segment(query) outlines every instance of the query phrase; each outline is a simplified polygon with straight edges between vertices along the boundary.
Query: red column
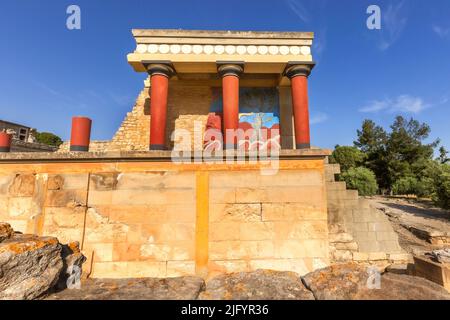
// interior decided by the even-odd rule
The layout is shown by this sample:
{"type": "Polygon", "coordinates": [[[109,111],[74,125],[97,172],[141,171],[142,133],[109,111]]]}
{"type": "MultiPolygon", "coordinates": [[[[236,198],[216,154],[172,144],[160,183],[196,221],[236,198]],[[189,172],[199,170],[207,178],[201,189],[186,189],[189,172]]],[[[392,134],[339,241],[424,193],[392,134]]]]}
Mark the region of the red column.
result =
{"type": "Polygon", "coordinates": [[[238,129],[239,125],[239,77],[243,70],[243,66],[240,64],[223,64],[218,66],[219,73],[222,77],[223,97],[223,111],[224,133],[224,140],[225,148],[235,148],[238,139],[233,135],[231,139],[227,137],[227,130],[232,130],[233,133],[238,129]]]}
{"type": "Polygon", "coordinates": [[[167,108],[168,88],[169,78],[173,75],[174,71],[171,66],[162,64],[152,64],[147,67],[147,69],[151,77],[150,81],[151,85],[150,94],[150,113],[151,117],[150,130],[150,143],[149,150],[166,150],[165,135],[166,128],[167,108]]]}
{"type": "Polygon", "coordinates": [[[10,152],[12,136],[11,135],[7,133],[2,131],[1,133],[0,131],[0,152],[10,152]]]}
{"type": "Polygon", "coordinates": [[[86,152],[89,151],[90,137],[91,132],[92,120],[86,117],[73,117],[72,120],[71,138],[70,151],[82,151],[86,152]]]}
{"type": "Polygon", "coordinates": [[[309,117],[308,94],[308,77],[312,69],[313,65],[293,65],[286,70],[285,75],[289,77],[291,81],[292,103],[294,119],[296,149],[303,149],[310,148],[310,132],[309,117]]]}

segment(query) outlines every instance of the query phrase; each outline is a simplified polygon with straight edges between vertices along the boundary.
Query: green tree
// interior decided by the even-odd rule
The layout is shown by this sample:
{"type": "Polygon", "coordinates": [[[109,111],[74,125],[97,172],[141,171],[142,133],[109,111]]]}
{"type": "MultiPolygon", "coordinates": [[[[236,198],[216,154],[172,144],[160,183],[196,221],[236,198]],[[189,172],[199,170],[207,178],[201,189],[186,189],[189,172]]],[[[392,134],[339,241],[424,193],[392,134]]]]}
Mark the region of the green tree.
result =
{"type": "Polygon", "coordinates": [[[362,124],[361,130],[357,130],[357,139],[354,143],[354,145],[366,154],[365,166],[375,173],[378,185],[383,189],[390,189],[391,182],[387,168],[388,168],[387,162],[386,147],[388,135],[384,129],[371,120],[365,119],[362,124]]]}
{"type": "Polygon", "coordinates": [[[41,132],[41,133],[36,131],[34,134],[34,138],[35,137],[37,142],[49,145],[58,147],[63,143],[62,139],[58,136],[52,133],[46,132],[41,132]]]}
{"type": "Polygon", "coordinates": [[[450,208],[450,165],[446,164],[442,164],[439,168],[438,172],[436,173],[434,182],[435,192],[433,198],[436,204],[444,208],[450,208]]]}
{"type": "Polygon", "coordinates": [[[447,157],[448,152],[443,145],[439,149],[439,155],[438,159],[440,162],[440,163],[444,164],[450,161],[450,158],[447,157]]]}
{"type": "Polygon", "coordinates": [[[354,189],[358,190],[360,196],[369,196],[373,195],[377,193],[378,187],[376,180],[375,174],[371,170],[364,167],[358,167],[356,168],[351,168],[340,176],[342,180],[346,182],[347,187],[350,189],[354,189]]]}
{"type": "Polygon", "coordinates": [[[383,128],[375,124],[372,120],[367,119],[363,121],[361,130],[357,130],[357,139],[353,144],[362,151],[368,154],[377,153],[384,150],[388,138],[387,134],[383,128]]]}
{"type": "Polygon", "coordinates": [[[419,122],[413,119],[407,120],[401,116],[397,116],[394,122],[391,126],[392,131],[389,135],[386,146],[386,157],[388,169],[387,172],[390,178],[391,185],[403,177],[413,176],[419,181],[421,176],[417,176],[417,170],[415,173],[414,166],[417,164],[424,163],[425,161],[432,160],[434,151],[439,143],[439,139],[429,144],[424,144],[423,141],[429,136],[430,128],[427,124],[419,122]]]}
{"type": "Polygon", "coordinates": [[[341,171],[344,172],[351,168],[356,167],[363,165],[366,157],[366,155],[357,148],[352,146],[341,146],[337,145],[330,158],[330,162],[340,164],[341,171]]]}

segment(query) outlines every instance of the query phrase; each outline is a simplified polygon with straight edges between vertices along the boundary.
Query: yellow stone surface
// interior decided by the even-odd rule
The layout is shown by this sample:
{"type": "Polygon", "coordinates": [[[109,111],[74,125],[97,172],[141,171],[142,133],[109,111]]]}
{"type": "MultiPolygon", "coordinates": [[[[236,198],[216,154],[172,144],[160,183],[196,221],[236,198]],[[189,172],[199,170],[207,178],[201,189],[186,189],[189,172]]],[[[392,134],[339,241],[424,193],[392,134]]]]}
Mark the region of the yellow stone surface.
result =
{"type": "Polygon", "coordinates": [[[262,268],[296,271],[302,274],[328,264],[328,246],[327,209],[322,160],[301,159],[297,160],[281,160],[279,173],[272,176],[261,176],[258,164],[176,165],[169,162],[105,162],[43,163],[31,165],[6,164],[0,168],[0,209],[0,220],[8,222],[18,231],[31,232],[36,229],[42,234],[58,237],[61,242],[79,241],[88,259],[85,269],[93,278],[160,277],[198,274],[205,277],[221,272],[247,271],[262,268]],[[34,188],[21,188],[14,177],[18,172],[26,177],[22,180],[34,188]]]}

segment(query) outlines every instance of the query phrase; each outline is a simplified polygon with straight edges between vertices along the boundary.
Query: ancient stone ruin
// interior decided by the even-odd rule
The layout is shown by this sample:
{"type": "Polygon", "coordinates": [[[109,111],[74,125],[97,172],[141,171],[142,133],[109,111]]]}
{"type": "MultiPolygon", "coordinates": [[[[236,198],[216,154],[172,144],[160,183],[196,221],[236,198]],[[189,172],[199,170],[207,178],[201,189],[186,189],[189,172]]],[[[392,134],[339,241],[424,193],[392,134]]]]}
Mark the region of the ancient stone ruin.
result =
{"type": "MultiPolygon", "coordinates": [[[[57,153],[0,153],[0,221],[8,222],[14,230],[36,236],[11,235],[5,228],[0,251],[20,256],[23,249],[31,247],[38,261],[42,250],[47,250],[44,287],[54,287],[63,268],[62,247],[55,238],[64,243],[79,242],[81,252],[87,259],[83,266],[83,275],[92,279],[196,277],[215,280],[207,283],[206,290],[200,294],[201,281],[195,280],[193,286],[200,298],[222,298],[229,295],[222,287],[231,288],[231,298],[254,298],[233,292],[233,278],[219,278],[223,273],[237,273],[236,277],[253,285],[253,273],[266,280],[265,268],[281,274],[278,280],[281,287],[294,281],[299,290],[292,298],[323,298],[337,293],[317,293],[323,286],[305,278],[306,288],[300,280],[293,281],[292,272],[303,276],[336,263],[362,262],[385,268],[389,264],[408,261],[411,257],[400,249],[397,236],[386,217],[342,183],[334,179],[340,168],[327,162],[330,151],[312,147],[310,142],[307,83],[315,64],[311,52],[314,34],[302,32],[232,32],[157,30],[133,30],[137,49],[128,55],[128,60],[135,71],[150,74],[134,106],[111,141],[90,141],[91,121],[86,118],[74,118],[71,141],[64,144],[57,153]]],[[[43,289],[35,292],[24,291],[22,298],[39,297],[43,289]]],[[[13,286],[9,279],[0,278],[0,292],[3,285],[13,286]]],[[[274,297],[287,297],[282,289],[274,297]]],[[[7,262],[0,262],[1,268],[10,268],[7,262]]]]}

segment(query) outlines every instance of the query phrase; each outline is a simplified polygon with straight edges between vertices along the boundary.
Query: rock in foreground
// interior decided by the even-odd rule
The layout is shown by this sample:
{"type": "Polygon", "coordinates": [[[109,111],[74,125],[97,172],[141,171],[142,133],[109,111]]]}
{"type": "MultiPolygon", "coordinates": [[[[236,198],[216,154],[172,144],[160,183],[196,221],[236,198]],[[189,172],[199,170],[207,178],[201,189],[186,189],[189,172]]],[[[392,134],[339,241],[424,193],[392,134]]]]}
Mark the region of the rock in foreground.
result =
{"type": "Polygon", "coordinates": [[[153,278],[129,279],[89,279],[82,282],[81,289],[67,289],[61,292],[50,295],[47,299],[52,300],[195,300],[203,289],[205,284],[202,278],[186,276],[184,277],[161,279],[153,278]]]}
{"type": "Polygon", "coordinates": [[[204,300],[314,300],[313,294],[305,288],[298,274],[291,272],[286,272],[266,270],[258,270],[254,272],[244,272],[221,275],[212,279],[207,283],[206,290],[200,294],[199,299],[204,300]]]}
{"type": "Polygon", "coordinates": [[[14,232],[10,225],[7,223],[0,222],[0,242],[1,242],[7,239],[11,238],[14,233],[14,232]]]}
{"type": "Polygon", "coordinates": [[[422,278],[405,275],[386,273],[379,278],[379,286],[376,286],[373,276],[369,279],[370,275],[366,266],[351,263],[331,266],[311,273],[303,277],[303,281],[308,289],[312,291],[316,299],[321,300],[450,300],[450,294],[442,287],[432,282],[422,278]]]}
{"type": "Polygon", "coordinates": [[[68,271],[73,274],[74,270],[80,272],[82,264],[86,259],[81,253],[76,242],[66,245],[60,244],[57,238],[51,237],[41,237],[33,235],[29,235],[15,234],[9,224],[5,223],[0,223],[0,300],[25,300],[40,298],[56,287],[64,290],[67,286],[68,271]]]}
{"type": "Polygon", "coordinates": [[[61,256],[61,246],[56,238],[50,237],[40,237],[29,235],[21,235],[5,240],[0,243],[0,299],[34,299],[42,295],[56,284],[63,269],[63,262],[61,256]]]}

